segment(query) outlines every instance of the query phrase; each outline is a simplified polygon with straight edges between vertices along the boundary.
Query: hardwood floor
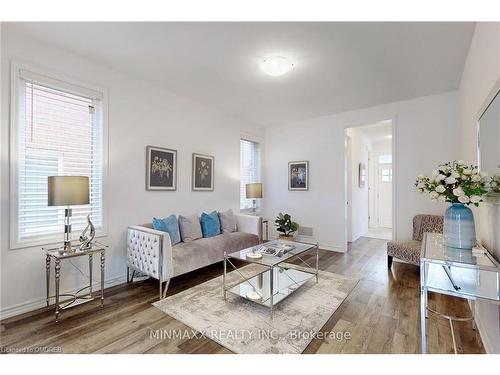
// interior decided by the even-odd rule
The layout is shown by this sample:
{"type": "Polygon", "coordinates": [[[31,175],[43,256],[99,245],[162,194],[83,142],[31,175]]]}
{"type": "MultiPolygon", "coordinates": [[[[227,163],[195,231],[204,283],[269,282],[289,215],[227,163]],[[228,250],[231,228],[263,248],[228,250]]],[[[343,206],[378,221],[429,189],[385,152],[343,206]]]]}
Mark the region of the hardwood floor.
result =
{"type": "MultiPolygon", "coordinates": [[[[156,282],[148,280],[131,284],[120,285],[106,290],[104,308],[99,308],[99,302],[95,301],[64,311],[58,323],[54,323],[53,310],[43,309],[14,317],[1,321],[1,350],[31,347],[59,347],[63,353],[231,353],[212,340],[202,337],[194,337],[159,340],[150,336],[151,330],[187,330],[191,332],[190,328],[165,314],[151,305],[157,299],[158,287],[156,282]]],[[[351,339],[340,341],[330,338],[326,340],[314,339],[306,349],[304,353],[419,353],[419,270],[416,266],[395,262],[389,271],[386,264],[385,240],[362,238],[353,244],[346,254],[320,251],[320,269],[361,279],[356,288],[324,326],[322,332],[350,332],[351,339]]],[[[452,335],[447,320],[430,316],[428,326],[428,352],[433,353],[453,353],[452,335]]],[[[459,353],[485,353],[479,334],[473,330],[470,322],[457,322],[454,327],[459,353]]],[[[221,274],[222,264],[217,264],[198,271],[173,279],[168,294],[172,295],[221,274]]],[[[467,316],[470,312],[465,300],[430,293],[429,298],[430,307],[439,311],[458,316],[467,316]]]]}

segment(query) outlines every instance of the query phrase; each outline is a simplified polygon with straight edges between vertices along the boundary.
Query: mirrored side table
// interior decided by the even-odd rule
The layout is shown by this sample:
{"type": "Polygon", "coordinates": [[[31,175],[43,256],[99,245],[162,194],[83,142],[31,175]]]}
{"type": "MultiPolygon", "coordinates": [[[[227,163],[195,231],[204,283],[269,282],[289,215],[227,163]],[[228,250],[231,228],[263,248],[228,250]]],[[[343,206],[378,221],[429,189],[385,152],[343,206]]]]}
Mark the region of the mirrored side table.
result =
{"type": "Polygon", "coordinates": [[[105,254],[106,245],[97,242],[93,242],[91,248],[84,250],[79,250],[76,245],[74,252],[65,252],[63,247],[51,248],[42,248],[46,257],[46,301],[47,307],[49,307],[51,298],[55,298],[55,321],[58,322],[61,311],[76,305],[94,300],[92,287],[93,281],[92,272],[94,255],[100,254],[100,304],[102,309],[104,301],[105,254]],[[87,256],[89,264],[89,284],[73,293],[60,293],[60,285],[61,265],[62,261],[82,256],[87,256]],[[50,294],[50,271],[52,260],[54,260],[55,293],[52,297],[50,294]],[[62,302],[60,297],[70,297],[62,302]]]}
{"type": "Polygon", "coordinates": [[[434,233],[425,233],[422,244],[420,266],[420,275],[421,309],[420,314],[421,332],[421,347],[422,353],[426,353],[426,320],[429,312],[449,320],[455,353],[458,353],[453,328],[453,321],[465,321],[472,320],[474,327],[474,301],[480,301],[500,305],[500,265],[486,250],[480,254],[476,254],[469,250],[463,250],[447,247],[444,243],[442,234],[434,233]],[[466,299],[472,301],[472,316],[458,318],[442,314],[429,308],[427,295],[429,291],[466,299]]]}

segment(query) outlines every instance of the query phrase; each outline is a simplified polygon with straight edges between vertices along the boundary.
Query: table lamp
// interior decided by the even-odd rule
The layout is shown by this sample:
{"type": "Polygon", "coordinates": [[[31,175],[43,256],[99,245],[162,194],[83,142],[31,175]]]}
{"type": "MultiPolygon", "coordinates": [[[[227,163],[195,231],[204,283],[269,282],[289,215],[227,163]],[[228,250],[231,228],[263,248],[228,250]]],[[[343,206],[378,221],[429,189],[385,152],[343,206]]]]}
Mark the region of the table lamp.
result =
{"type": "Polygon", "coordinates": [[[78,205],[84,205],[89,204],[89,178],[85,176],[48,176],[48,206],[66,206],[65,211],[64,234],[64,248],[65,252],[72,252],[71,241],[71,222],[72,210],[69,206],[78,205]]]}
{"type": "Polygon", "coordinates": [[[254,215],[256,212],[256,199],[258,198],[262,198],[262,183],[249,183],[251,184],[246,184],[246,198],[248,199],[252,199],[252,211],[254,215]]]}

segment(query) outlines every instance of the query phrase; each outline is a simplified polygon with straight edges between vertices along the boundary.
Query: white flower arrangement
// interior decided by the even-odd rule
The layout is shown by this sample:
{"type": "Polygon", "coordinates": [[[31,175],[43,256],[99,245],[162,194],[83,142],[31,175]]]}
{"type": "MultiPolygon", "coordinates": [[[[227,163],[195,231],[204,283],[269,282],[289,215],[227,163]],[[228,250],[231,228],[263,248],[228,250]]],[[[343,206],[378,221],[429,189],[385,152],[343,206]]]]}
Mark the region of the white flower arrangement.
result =
{"type": "Polygon", "coordinates": [[[500,193],[500,173],[495,173],[497,174],[494,174],[489,183],[489,186],[488,186],[491,190],[492,191],[496,193],[500,193]]]}
{"type": "Polygon", "coordinates": [[[459,203],[478,206],[482,201],[485,194],[490,190],[499,191],[500,187],[500,174],[496,174],[493,178],[489,178],[487,174],[479,171],[477,167],[465,165],[464,161],[460,160],[441,164],[437,169],[433,171],[430,177],[423,175],[419,175],[415,183],[418,192],[427,193],[430,199],[434,201],[454,203],[459,203]]]}

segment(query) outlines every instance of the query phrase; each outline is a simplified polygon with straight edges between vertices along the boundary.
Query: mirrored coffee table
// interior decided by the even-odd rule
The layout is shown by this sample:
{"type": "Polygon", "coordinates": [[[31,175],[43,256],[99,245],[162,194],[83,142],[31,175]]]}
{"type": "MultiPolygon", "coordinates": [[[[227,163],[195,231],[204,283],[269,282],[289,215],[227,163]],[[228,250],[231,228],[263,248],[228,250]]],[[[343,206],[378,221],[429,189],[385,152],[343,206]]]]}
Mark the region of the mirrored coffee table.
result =
{"type": "Polygon", "coordinates": [[[319,257],[319,245],[292,241],[275,240],[269,242],[229,254],[224,253],[223,263],[224,267],[223,278],[223,296],[225,301],[228,292],[244,298],[269,308],[271,317],[273,317],[274,306],[292,294],[309,280],[315,278],[318,283],[319,257]],[[233,263],[234,259],[250,264],[256,264],[262,266],[263,271],[248,277],[244,276],[240,270],[233,263]],[[263,255],[259,258],[254,258],[262,246],[271,247],[286,248],[275,255],[263,255]],[[226,277],[228,264],[239,274],[241,279],[231,285],[226,285],[226,277]],[[315,251],[315,264],[311,265],[303,259],[302,255],[311,250],[315,251]],[[289,263],[297,259],[301,264],[289,263]]]}

